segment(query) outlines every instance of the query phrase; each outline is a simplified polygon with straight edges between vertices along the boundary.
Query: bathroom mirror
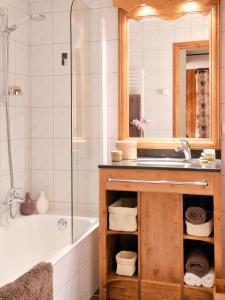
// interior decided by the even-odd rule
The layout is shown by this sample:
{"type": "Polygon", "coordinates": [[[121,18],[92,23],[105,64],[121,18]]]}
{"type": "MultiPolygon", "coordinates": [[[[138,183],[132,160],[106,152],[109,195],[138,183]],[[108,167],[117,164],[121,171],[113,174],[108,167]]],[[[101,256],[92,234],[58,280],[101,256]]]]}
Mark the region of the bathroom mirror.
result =
{"type": "Polygon", "coordinates": [[[119,82],[120,90],[119,139],[137,139],[139,148],[171,148],[176,144],[178,138],[187,137],[192,147],[196,149],[206,147],[219,148],[219,133],[220,129],[219,106],[219,3],[214,1],[210,7],[199,6],[198,9],[190,12],[170,9],[169,13],[164,15],[160,9],[144,5],[125,10],[121,1],[117,1],[121,3],[119,11],[119,82]],[[145,9],[147,15],[139,13],[145,9]]]}

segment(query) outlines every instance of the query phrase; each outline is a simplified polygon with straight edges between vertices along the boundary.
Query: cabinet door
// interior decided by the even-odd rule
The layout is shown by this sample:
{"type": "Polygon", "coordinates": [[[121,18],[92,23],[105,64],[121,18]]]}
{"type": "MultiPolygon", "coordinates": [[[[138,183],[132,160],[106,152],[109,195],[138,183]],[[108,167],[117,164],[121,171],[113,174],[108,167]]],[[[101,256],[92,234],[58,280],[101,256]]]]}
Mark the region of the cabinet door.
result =
{"type": "Polygon", "coordinates": [[[181,299],[181,292],[183,281],[183,207],[181,195],[160,193],[141,193],[140,198],[141,211],[140,213],[141,217],[140,224],[141,229],[140,250],[141,267],[140,271],[141,285],[141,291],[142,299],[161,300],[166,300],[171,299],[177,300],[181,299]]]}

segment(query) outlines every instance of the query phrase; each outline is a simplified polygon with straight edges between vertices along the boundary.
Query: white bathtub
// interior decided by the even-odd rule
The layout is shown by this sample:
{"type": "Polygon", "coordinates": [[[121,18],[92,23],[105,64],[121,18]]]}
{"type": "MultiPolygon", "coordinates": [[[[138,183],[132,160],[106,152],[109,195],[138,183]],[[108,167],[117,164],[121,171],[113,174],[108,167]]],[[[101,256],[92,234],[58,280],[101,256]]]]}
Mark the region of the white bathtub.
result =
{"type": "Polygon", "coordinates": [[[92,295],[98,286],[98,221],[96,218],[74,217],[74,243],[71,245],[71,218],[67,216],[55,215],[35,215],[27,217],[21,216],[11,221],[9,227],[0,227],[0,264],[1,268],[0,277],[0,287],[14,280],[27,271],[39,262],[44,261],[53,263],[53,268],[54,300],[89,300],[92,295]],[[60,218],[67,219],[67,229],[59,229],[57,223],[60,218]]]}

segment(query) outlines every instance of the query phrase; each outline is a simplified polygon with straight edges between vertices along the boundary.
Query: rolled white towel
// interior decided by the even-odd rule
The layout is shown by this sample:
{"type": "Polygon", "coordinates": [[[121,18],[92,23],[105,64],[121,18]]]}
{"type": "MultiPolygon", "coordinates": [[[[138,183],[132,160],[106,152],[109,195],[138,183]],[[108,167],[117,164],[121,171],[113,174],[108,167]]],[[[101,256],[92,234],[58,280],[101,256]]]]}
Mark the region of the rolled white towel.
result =
{"type": "Polygon", "coordinates": [[[215,273],[213,269],[209,271],[209,273],[201,278],[201,283],[204,287],[208,288],[212,288],[214,286],[215,278],[215,273]]]}
{"type": "Polygon", "coordinates": [[[189,272],[186,272],[184,276],[184,283],[189,286],[199,286],[197,287],[201,286],[202,282],[201,284],[201,278],[194,274],[189,272]]]}

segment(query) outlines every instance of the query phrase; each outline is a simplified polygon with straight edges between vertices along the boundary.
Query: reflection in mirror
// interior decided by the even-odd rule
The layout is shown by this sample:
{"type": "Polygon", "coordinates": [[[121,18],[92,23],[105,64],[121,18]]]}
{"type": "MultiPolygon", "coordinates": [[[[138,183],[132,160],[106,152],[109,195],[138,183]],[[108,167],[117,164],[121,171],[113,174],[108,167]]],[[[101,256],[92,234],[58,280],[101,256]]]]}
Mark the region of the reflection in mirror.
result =
{"type": "Polygon", "coordinates": [[[185,136],[189,138],[210,138],[210,132],[211,116],[210,118],[209,84],[210,72],[209,41],[194,41],[196,42],[174,43],[174,95],[173,136],[176,137],[185,136]]]}
{"type": "Polygon", "coordinates": [[[164,20],[156,17],[146,18],[138,21],[131,19],[128,20],[128,33],[129,75],[128,81],[129,89],[129,136],[134,137],[157,138],[192,137],[208,138],[210,135],[210,117],[209,113],[210,109],[210,77],[209,24],[210,13],[207,17],[199,13],[187,14],[175,20],[164,20]],[[176,57],[173,49],[177,49],[176,57]],[[184,45],[180,50],[179,45],[184,45]]]}

